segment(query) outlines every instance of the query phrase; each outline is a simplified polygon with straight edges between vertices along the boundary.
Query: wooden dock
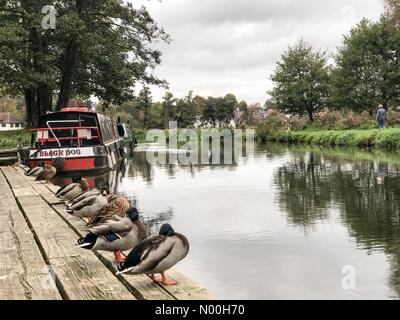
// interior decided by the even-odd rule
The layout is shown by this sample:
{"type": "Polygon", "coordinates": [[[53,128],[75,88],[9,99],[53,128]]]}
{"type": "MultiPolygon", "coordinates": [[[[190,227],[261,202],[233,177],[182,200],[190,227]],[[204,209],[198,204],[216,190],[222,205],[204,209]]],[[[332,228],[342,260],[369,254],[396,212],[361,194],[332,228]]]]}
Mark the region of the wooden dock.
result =
{"type": "Polygon", "coordinates": [[[212,300],[217,299],[210,292],[174,268],[167,273],[169,277],[179,282],[177,286],[165,286],[153,283],[147,275],[116,275],[116,264],[112,253],[83,250],[75,247],[76,240],[87,232],[85,220],[67,214],[65,205],[54,195],[58,187],[50,183],[44,184],[24,175],[25,168],[18,166],[0,167],[0,300],[97,300],[101,299],[120,300],[212,300]]]}

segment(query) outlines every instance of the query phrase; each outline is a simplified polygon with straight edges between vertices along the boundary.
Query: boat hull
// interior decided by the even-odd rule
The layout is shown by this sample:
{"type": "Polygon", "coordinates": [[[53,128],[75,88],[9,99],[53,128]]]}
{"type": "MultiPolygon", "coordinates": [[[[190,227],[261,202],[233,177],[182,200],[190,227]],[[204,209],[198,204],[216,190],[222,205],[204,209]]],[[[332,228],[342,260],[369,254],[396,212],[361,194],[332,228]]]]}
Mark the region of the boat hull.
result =
{"type": "Polygon", "coordinates": [[[116,167],[124,156],[123,148],[121,146],[121,142],[120,141],[104,146],[100,146],[84,148],[62,148],[54,149],[30,150],[29,167],[35,167],[41,161],[56,167],[58,172],[66,172],[89,171],[95,170],[96,171],[104,171],[111,170],[116,167]]]}

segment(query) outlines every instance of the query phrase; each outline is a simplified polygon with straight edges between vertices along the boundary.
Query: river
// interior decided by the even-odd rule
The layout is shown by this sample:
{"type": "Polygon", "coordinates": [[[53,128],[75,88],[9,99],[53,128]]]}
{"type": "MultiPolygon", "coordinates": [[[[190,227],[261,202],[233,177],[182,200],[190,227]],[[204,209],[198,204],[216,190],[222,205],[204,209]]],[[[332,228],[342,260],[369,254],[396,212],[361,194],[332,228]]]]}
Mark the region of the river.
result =
{"type": "Polygon", "coordinates": [[[114,191],[128,197],[137,207],[148,227],[155,233],[163,222],[170,222],[176,231],[187,235],[191,245],[190,254],[177,267],[221,298],[228,299],[399,299],[400,292],[400,155],[347,149],[342,150],[270,144],[256,147],[254,152],[228,166],[220,165],[182,166],[150,164],[145,160],[146,145],[142,145],[127,162],[121,175],[115,178],[114,191]]]}

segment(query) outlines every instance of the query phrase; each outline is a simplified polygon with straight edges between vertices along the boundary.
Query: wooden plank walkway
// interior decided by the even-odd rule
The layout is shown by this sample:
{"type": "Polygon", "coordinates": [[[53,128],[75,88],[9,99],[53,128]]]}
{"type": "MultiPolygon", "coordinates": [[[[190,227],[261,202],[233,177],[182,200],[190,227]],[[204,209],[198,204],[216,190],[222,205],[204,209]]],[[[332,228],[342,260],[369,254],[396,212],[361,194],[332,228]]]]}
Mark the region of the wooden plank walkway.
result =
{"type": "Polygon", "coordinates": [[[19,166],[1,167],[0,178],[0,262],[0,299],[101,299],[184,300],[217,299],[210,292],[196,283],[174,268],[168,272],[169,276],[180,283],[176,286],[164,286],[152,283],[147,275],[116,275],[116,266],[113,253],[89,251],[75,248],[76,240],[87,232],[86,223],[83,219],[69,215],[64,204],[54,195],[58,187],[50,183],[44,184],[24,175],[26,168],[19,166]],[[21,230],[18,236],[19,241],[15,239],[14,230],[21,230]],[[27,286],[25,278],[29,281],[27,286]]]}
{"type": "Polygon", "coordinates": [[[0,268],[0,299],[36,300],[42,300],[47,299],[58,300],[62,298],[56,287],[55,282],[51,275],[49,268],[35,242],[34,237],[20,210],[4,176],[0,173],[0,268]]]}

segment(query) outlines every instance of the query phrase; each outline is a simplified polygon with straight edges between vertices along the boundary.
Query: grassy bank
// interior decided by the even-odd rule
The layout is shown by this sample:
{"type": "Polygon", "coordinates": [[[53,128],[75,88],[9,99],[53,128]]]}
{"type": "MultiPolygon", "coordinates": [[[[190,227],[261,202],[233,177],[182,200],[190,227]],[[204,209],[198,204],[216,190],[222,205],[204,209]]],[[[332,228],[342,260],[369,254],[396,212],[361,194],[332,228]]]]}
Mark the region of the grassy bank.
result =
{"type": "Polygon", "coordinates": [[[18,147],[18,142],[21,147],[30,145],[31,138],[31,134],[29,131],[25,130],[15,130],[17,131],[12,131],[0,132],[0,149],[5,149],[14,148],[18,147]]]}
{"type": "Polygon", "coordinates": [[[380,130],[376,129],[360,130],[313,130],[309,129],[300,131],[283,131],[267,132],[259,128],[257,131],[257,136],[258,140],[264,142],[271,141],[296,144],[300,143],[316,145],[357,147],[366,148],[378,148],[388,150],[400,150],[400,128],[396,128],[380,130]]]}

